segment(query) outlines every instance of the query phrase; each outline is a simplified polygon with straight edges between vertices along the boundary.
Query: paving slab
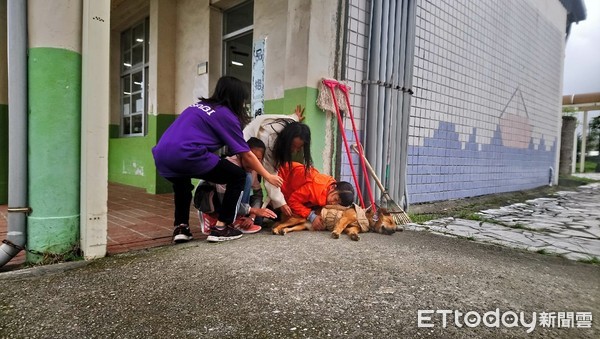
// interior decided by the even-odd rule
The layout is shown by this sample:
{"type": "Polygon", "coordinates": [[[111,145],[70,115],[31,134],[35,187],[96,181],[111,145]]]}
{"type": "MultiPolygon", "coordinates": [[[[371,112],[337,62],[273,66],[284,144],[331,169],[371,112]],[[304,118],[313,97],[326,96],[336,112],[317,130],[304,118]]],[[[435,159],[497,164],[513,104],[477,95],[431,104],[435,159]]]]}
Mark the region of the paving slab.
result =
{"type": "Polygon", "coordinates": [[[410,226],[415,230],[433,231],[447,235],[472,238],[477,241],[490,242],[516,248],[527,248],[532,251],[537,251],[545,249],[553,253],[557,253],[573,260],[596,258],[600,261],[600,182],[579,187],[576,191],[568,192],[559,192],[553,197],[531,199],[523,203],[517,203],[495,209],[488,209],[477,212],[486,222],[449,218],[444,218],[428,221],[422,225],[410,226]]]}

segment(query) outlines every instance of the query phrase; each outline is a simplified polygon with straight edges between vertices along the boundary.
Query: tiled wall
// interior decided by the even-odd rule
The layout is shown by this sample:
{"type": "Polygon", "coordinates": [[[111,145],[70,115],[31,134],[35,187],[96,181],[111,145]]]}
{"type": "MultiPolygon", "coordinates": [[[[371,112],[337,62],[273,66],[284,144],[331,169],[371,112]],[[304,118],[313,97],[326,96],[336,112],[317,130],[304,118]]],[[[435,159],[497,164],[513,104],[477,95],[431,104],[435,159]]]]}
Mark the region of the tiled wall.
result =
{"type": "Polygon", "coordinates": [[[549,183],[549,169],[554,166],[559,128],[563,33],[543,17],[529,1],[521,0],[498,1],[494,0],[417,0],[416,43],[414,77],[414,92],[410,120],[408,160],[408,191],[410,203],[433,201],[533,188],[549,183]]]}
{"type": "MultiPolygon", "coordinates": [[[[349,0],[348,13],[348,22],[346,34],[347,47],[346,48],[345,81],[351,88],[350,100],[355,121],[356,127],[359,131],[359,137],[362,138],[362,130],[364,123],[364,106],[366,93],[366,89],[362,82],[366,76],[368,52],[368,41],[370,12],[371,6],[370,1],[360,0],[349,0]]],[[[347,181],[354,184],[350,167],[343,145],[341,146],[342,160],[340,180],[347,181]]],[[[350,145],[354,143],[355,138],[352,129],[352,125],[350,119],[346,116],[344,121],[346,136],[350,145]]],[[[360,167],[359,158],[355,153],[351,151],[353,161],[357,174],[361,172],[360,167]]]]}

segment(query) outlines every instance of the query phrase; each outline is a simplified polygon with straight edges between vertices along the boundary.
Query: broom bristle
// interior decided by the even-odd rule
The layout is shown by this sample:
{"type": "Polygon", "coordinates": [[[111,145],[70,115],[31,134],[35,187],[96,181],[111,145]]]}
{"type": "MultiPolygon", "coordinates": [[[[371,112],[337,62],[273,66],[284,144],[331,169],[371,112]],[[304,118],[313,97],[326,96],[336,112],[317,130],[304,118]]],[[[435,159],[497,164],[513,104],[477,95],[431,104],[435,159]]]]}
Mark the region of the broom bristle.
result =
{"type": "Polygon", "coordinates": [[[386,206],[389,213],[393,216],[394,220],[397,225],[403,225],[408,224],[412,222],[410,218],[406,212],[393,200],[388,196],[389,197],[385,198],[386,202],[386,206]]]}

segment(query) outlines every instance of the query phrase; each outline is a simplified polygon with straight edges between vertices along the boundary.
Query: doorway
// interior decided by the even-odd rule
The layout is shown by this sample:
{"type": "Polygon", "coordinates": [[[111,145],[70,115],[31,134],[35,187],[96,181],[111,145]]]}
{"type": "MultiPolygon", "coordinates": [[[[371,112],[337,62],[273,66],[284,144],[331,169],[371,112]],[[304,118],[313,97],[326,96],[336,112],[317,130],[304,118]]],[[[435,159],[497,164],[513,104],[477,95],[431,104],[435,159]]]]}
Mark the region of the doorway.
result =
{"type": "Polygon", "coordinates": [[[254,2],[250,1],[235,7],[224,12],[223,23],[223,75],[235,77],[239,79],[245,84],[248,91],[250,93],[252,77],[252,58],[253,36],[253,16],[254,2]]]}

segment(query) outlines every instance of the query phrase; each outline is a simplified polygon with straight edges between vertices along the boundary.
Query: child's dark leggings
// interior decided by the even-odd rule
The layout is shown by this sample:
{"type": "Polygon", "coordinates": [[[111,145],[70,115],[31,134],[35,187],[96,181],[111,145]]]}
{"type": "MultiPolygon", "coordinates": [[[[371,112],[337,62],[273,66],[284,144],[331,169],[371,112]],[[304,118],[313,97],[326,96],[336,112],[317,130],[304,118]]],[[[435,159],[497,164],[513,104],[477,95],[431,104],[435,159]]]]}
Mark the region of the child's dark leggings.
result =
{"type": "MultiPolygon", "coordinates": [[[[217,211],[219,215],[218,220],[230,225],[234,220],[237,213],[237,207],[242,195],[246,178],[246,174],[245,170],[225,159],[221,159],[215,168],[205,174],[194,176],[194,178],[203,179],[213,183],[226,184],[226,190],[220,210],[217,211]]],[[[173,184],[175,208],[174,218],[174,226],[184,224],[189,225],[189,217],[193,186],[191,182],[192,177],[173,177],[167,179],[173,184]]]]}

